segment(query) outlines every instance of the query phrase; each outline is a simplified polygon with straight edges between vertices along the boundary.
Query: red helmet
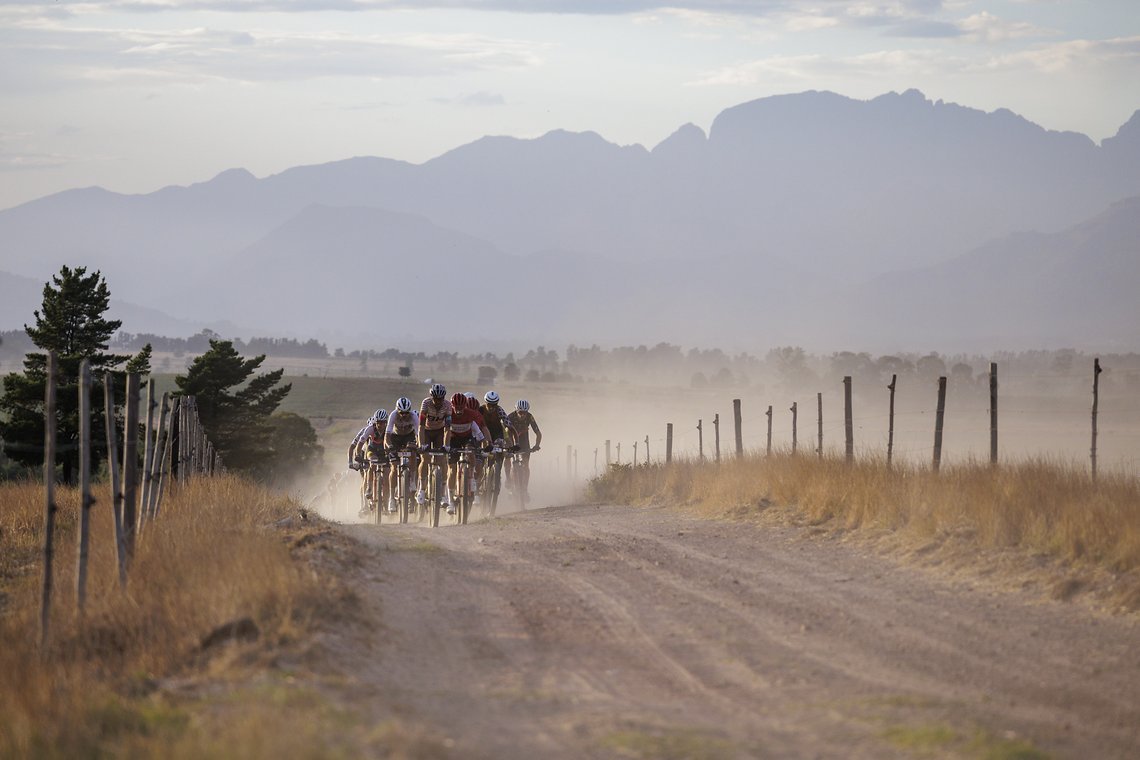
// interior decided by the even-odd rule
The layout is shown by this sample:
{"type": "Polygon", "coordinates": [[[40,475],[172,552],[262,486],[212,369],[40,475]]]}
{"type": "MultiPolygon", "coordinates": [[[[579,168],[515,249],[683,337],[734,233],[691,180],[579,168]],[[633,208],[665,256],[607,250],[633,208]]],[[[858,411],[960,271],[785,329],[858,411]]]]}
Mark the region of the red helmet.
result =
{"type": "Polygon", "coordinates": [[[457,392],[451,398],[451,403],[454,411],[458,412],[465,409],[468,401],[465,395],[457,392]]]}

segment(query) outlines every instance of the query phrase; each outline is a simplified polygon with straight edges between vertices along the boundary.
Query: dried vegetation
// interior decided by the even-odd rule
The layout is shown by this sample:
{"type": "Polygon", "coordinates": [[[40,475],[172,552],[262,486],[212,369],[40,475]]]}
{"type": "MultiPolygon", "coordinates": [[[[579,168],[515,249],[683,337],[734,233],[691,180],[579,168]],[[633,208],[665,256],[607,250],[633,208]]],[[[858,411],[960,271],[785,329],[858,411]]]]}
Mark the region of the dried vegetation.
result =
{"type": "Polygon", "coordinates": [[[590,484],[593,499],[633,504],[662,503],[680,505],[707,515],[777,520],[810,526],[817,532],[874,539],[915,558],[979,567],[999,563],[1021,586],[1036,585],[1026,574],[1036,574],[1055,599],[1068,599],[1083,591],[1096,590],[1098,598],[1115,610],[1140,611],[1140,481],[1117,473],[1093,480],[1085,470],[1062,462],[1037,459],[993,467],[979,462],[944,467],[940,473],[912,464],[887,468],[881,459],[846,463],[843,458],[785,453],[729,459],[720,464],[684,460],[668,466],[615,466],[590,484]]]}

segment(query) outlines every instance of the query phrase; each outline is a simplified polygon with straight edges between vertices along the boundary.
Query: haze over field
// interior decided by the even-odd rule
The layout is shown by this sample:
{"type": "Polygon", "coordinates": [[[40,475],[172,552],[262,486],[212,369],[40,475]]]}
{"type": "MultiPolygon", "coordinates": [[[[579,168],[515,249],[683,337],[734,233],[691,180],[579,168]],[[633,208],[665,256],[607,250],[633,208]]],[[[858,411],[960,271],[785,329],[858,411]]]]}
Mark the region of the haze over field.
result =
{"type": "Polygon", "coordinates": [[[1139,282],[1140,111],[1140,22],[1128,1],[1088,4],[986,1],[679,3],[560,4],[352,2],[327,12],[296,3],[144,5],[106,2],[0,5],[6,109],[0,124],[0,222],[0,328],[18,328],[29,319],[41,284],[64,263],[101,269],[107,277],[126,331],[190,335],[207,325],[225,334],[310,336],[348,347],[603,344],[674,342],[756,351],[787,343],[817,350],[985,350],[1037,347],[1131,350],[1140,336],[1140,308],[1129,284],[1139,282]],[[448,272],[437,286],[449,309],[420,309],[423,271],[448,272]],[[375,298],[384,301],[379,316],[360,317],[375,298]]]}

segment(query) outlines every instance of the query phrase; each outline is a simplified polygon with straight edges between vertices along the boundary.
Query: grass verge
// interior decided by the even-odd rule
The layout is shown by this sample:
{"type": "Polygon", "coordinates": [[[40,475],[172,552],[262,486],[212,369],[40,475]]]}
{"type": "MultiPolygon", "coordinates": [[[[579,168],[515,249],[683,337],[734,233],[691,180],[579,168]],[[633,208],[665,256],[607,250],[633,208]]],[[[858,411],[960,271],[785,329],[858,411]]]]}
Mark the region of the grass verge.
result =
{"type": "Polygon", "coordinates": [[[39,620],[42,573],[43,490],[36,484],[0,485],[0,675],[0,758],[134,756],[150,757],[351,756],[359,751],[329,733],[343,711],[295,675],[309,636],[319,624],[351,616],[351,596],[330,571],[323,537],[332,532],[319,521],[302,518],[296,501],[232,476],[192,482],[170,494],[157,521],[146,525],[139,539],[126,590],[119,587],[108,489],[97,490],[92,516],[86,609],[82,618],[76,613],[76,536],[78,493],[68,489],[59,490],[53,597],[47,646],[41,650],[39,620]]]}
{"type": "Polygon", "coordinates": [[[906,464],[887,468],[882,460],[859,461],[848,465],[842,458],[795,455],[783,451],[769,457],[751,456],[720,463],[681,461],[667,466],[615,466],[589,485],[593,499],[630,504],[659,503],[682,505],[707,515],[746,517],[776,512],[791,521],[840,530],[874,529],[903,537],[917,554],[933,552],[951,544],[963,551],[980,548],[1015,552],[1061,563],[1069,574],[1053,585],[1053,597],[1067,600],[1091,585],[1092,574],[1106,579],[1111,604],[1126,611],[1140,610],[1140,481],[1122,475],[1103,475],[1095,481],[1078,467],[1046,460],[1033,460],[994,467],[976,462],[946,467],[939,473],[906,464]]]}

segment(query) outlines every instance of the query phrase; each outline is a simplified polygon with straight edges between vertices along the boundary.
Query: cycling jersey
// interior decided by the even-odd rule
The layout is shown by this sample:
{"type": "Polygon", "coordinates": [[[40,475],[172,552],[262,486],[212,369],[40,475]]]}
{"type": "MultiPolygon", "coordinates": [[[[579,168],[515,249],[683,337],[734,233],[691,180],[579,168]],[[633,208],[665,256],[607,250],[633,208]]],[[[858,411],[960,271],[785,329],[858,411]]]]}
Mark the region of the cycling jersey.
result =
{"type": "Polygon", "coordinates": [[[389,416],[386,432],[401,436],[405,436],[415,432],[418,427],[419,421],[419,414],[414,410],[404,413],[394,410],[389,416]]]}
{"type": "Polygon", "coordinates": [[[484,418],[484,422],[492,439],[505,439],[506,435],[505,424],[507,416],[505,411],[501,406],[484,404],[478,409],[484,418]]]}
{"type": "Polygon", "coordinates": [[[423,400],[420,411],[420,417],[423,427],[428,431],[441,430],[450,426],[453,409],[449,400],[443,399],[440,404],[436,404],[434,398],[430,396],[423,400]]]}
{"type": "Polygon", "coordinates": [[[520,445],[526,445],[529,440],[529,432],[532,427],[536,433],[540,432],[534,417],[528,412],[524,412],[517,410],[508,415],[508,421],[515,433],[520,445]]]}
{"type": "Polygon", "coordinates": [[[451,419],[451,428],[453,445],[457,439],[467,439],[473,436],[476,441],[483,441],[484,437],[479,423],[482,422],[482,416],[476,409],[466,408],[454,414],[451,419]]]}

